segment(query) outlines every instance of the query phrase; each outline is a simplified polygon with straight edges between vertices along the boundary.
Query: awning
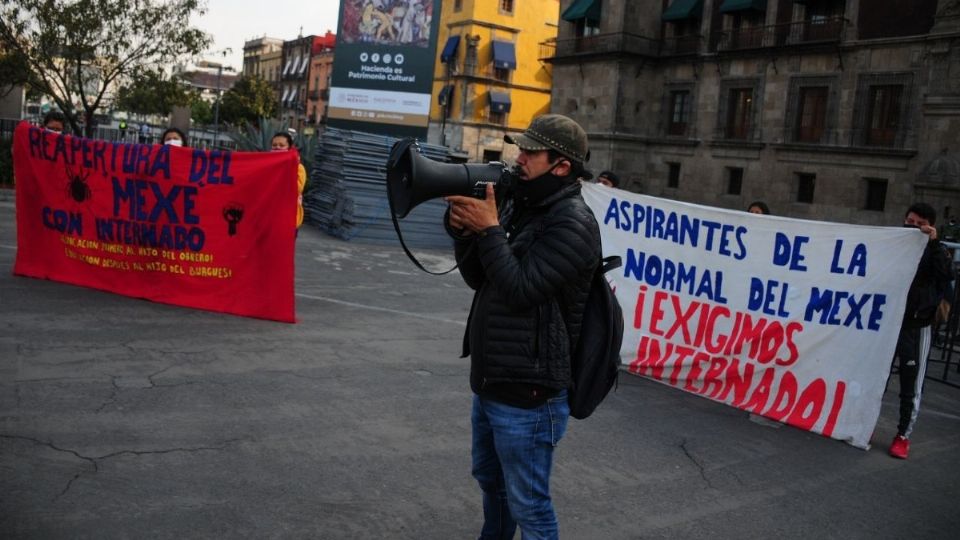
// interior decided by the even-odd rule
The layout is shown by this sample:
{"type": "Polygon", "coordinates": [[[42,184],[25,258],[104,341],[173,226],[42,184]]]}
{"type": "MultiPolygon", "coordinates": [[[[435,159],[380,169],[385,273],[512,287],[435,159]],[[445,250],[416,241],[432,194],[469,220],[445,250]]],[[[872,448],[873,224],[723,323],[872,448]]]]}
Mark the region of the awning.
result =
{"type": "Polygon", "coordinates": [[[446,63],[456,59],[457,50],[461,37],[458,35],[451,35],[448,39],[442,51],[440,58],[442,63],[446,63]]]}
{"type": "Polygon", "coordinates": [[[301,75],[303,75],[309,63],[310,57],[309,55],[304,55],[303,60],[298,73],[301,75]]]}
{"type": "Polygon", "coordinates": [[[288,57],[287,61],[284,68],[282,72],[282,75],[287,75],[290,69],[293,59],[292,57],[288,57]]]}
{"type": "Polygon", "coordinates": [[[495,68],[512,70],[516,69],[516,59],[514,42],[492,41],[493,51],[493,63],[495,68]]]}
{"type": "Polygon", "coordinates": [[[438,96],[438,104],[442,106],[446,106],[450,103],[452,99],[453,85],[451,84],[442,87],[438,96]]]}
{"type": "Polygon", "coordinates": [[[766,0],[724,0],[724,1],[720,8],[720,13],[727,13],[747,10],[766,11],[766,0]]]}
{"type": "Polygon", "coordinates": [[[292,57],[289,62],[288,66],[284,69],[283,76],[288,74],[292,75],[296,73],[297,67],[300,61],[301,56],[299,54],[295,57],[292,57]]]}
{"type": "Polygon", "coordinates": [[[575,0],[575,2],[565,10],[561,16],[562,19],[569,22],[574,22],[581,19],[586,19],[594,21],[599,21],[601,16],[601,0],[575,0]]]}
{"type": "Polygon", "coordinates": [[[289,96],[289,88],[284,88],[283,93],[281,100],[281,102],[284,106],[288,100],[289,96]]]}
{"type": "Polygon", "coordinates": [[[661,17],[663,21],[677,21],[691,19],[700,19],[702,16],[703,4],[703,0],[674,0],[664,12],[661,17]]]}
{"type": "Polygon", "coordinates": [[[510,94],[507,92],[499,92],[490,90],[489,93],[489,99],[490,109],[492,112],[505,113],[509,113],[511,109],[511,105],[510,94]]]}

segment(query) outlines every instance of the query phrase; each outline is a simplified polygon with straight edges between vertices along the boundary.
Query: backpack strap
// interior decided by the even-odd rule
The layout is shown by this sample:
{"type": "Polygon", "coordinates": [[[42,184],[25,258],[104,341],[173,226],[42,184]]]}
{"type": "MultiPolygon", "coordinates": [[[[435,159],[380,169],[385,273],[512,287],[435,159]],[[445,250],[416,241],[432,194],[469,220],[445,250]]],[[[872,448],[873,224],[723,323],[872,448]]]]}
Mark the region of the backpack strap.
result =
{"type": "Polygon", "coordinates": [[[605,274],[611,270],[618,268],[622,265],[622,258],[619,256],[614,255],[610,256],[601,258],[600,266],[600,270],[605,274]]]}

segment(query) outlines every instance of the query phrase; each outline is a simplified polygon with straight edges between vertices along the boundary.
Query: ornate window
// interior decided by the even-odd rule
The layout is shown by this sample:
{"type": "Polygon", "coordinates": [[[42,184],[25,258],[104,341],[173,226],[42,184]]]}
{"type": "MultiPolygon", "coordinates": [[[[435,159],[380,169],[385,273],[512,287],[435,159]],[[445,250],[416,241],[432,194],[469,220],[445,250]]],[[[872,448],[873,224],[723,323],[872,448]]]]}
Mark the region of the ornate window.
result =
{"type": "Polygon", "coordinates": [[[859,78],[854,110],[853,133],[853,144],[858,145],[890,147],[902,148],[912,142],[913,108],[912,104],[913,82],[913,73],[892,73],[890,74],[862,74],[859,78]]]}

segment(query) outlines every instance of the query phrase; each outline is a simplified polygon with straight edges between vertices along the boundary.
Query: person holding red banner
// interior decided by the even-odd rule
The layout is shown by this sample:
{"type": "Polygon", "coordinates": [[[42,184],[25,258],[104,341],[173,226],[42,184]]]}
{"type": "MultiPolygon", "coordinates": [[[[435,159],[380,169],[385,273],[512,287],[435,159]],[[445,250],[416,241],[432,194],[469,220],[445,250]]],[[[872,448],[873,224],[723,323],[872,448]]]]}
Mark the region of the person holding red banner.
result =
{"type": "MultiPolygon", "coordinates": [[[[303,193],[307,178],[305,169],[302,163],[298,163],[298,175],[297,182],[298,188],[297,215],[296,224],[297,230],[301,226],[304,218],[304,212],[302,204],[303,193]]],[[[293,146],[293,138],[289,133],[280,131],[274,134],[271,140],[271,151],[289,151],[293,146]]]]}
{"type": "Polygon", "coordinates": [[[161,137],[162,144],[166,145],[181,146],[185,146],[187,141],[186,135],[179,129],[175,127],[168,127],[163,133],[161,137]]]}
{"type": "Polygon", "coordinates": [[[937,237],[935,209],[925,203],[915,203],[908,210],[904,219],[904,226],[920,229],[929,239],[908,293],[904,317],[896,347],[896,355],[899,361],[900,395],[900,416],[897,433],[889,450],[891,456],[901,459],[907,459],[909,450],[909,439],[918,415],[922,388],[931,342],[931,326],[940,302],[952,277],[950,256],[937,237]]]}
{"type": "Polygon", "coordinates": [[[57,110],[51,110],[44,115],[43,124],[44,129],[57,133],[63,133],[64,129],[65,129],[66,119],[65,115],[61,112],[57,110]]]}
{"type": "Polygon", "coordinates": [[[64,282],[169,304],[295,323],[294,286],[294,241],[289,228],[295,219],[297,160],[295,153],[255,154],[222,150],[178,149],[165,145],[139,145],[58,135],[23,121],[15,129],[13,151],[17,185],[17,253],[13,271],[16,275],[64,282]]]}

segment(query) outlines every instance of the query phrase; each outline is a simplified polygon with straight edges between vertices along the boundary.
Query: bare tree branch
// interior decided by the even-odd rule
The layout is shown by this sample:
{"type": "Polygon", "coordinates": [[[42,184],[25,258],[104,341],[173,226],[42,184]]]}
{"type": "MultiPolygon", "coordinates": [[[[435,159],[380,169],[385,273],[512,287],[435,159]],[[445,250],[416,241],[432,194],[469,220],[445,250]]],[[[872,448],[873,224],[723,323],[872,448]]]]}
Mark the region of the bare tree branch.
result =
{"type": "Polygon", "coordinates": [[[99,108],[111,99],[118,83],[146,69],[170,65],[181,59],[199,54],[210,44],[210,37],[189,25],[191,15],[204,13],[205,0],[0,0],[0,50],[22,56],[33,75],[38,90],[52,98],[66,115],[74,130],[79,129],[78,112],[82,111],[88,136],[92,134],[92,118],[99,108]]]}

